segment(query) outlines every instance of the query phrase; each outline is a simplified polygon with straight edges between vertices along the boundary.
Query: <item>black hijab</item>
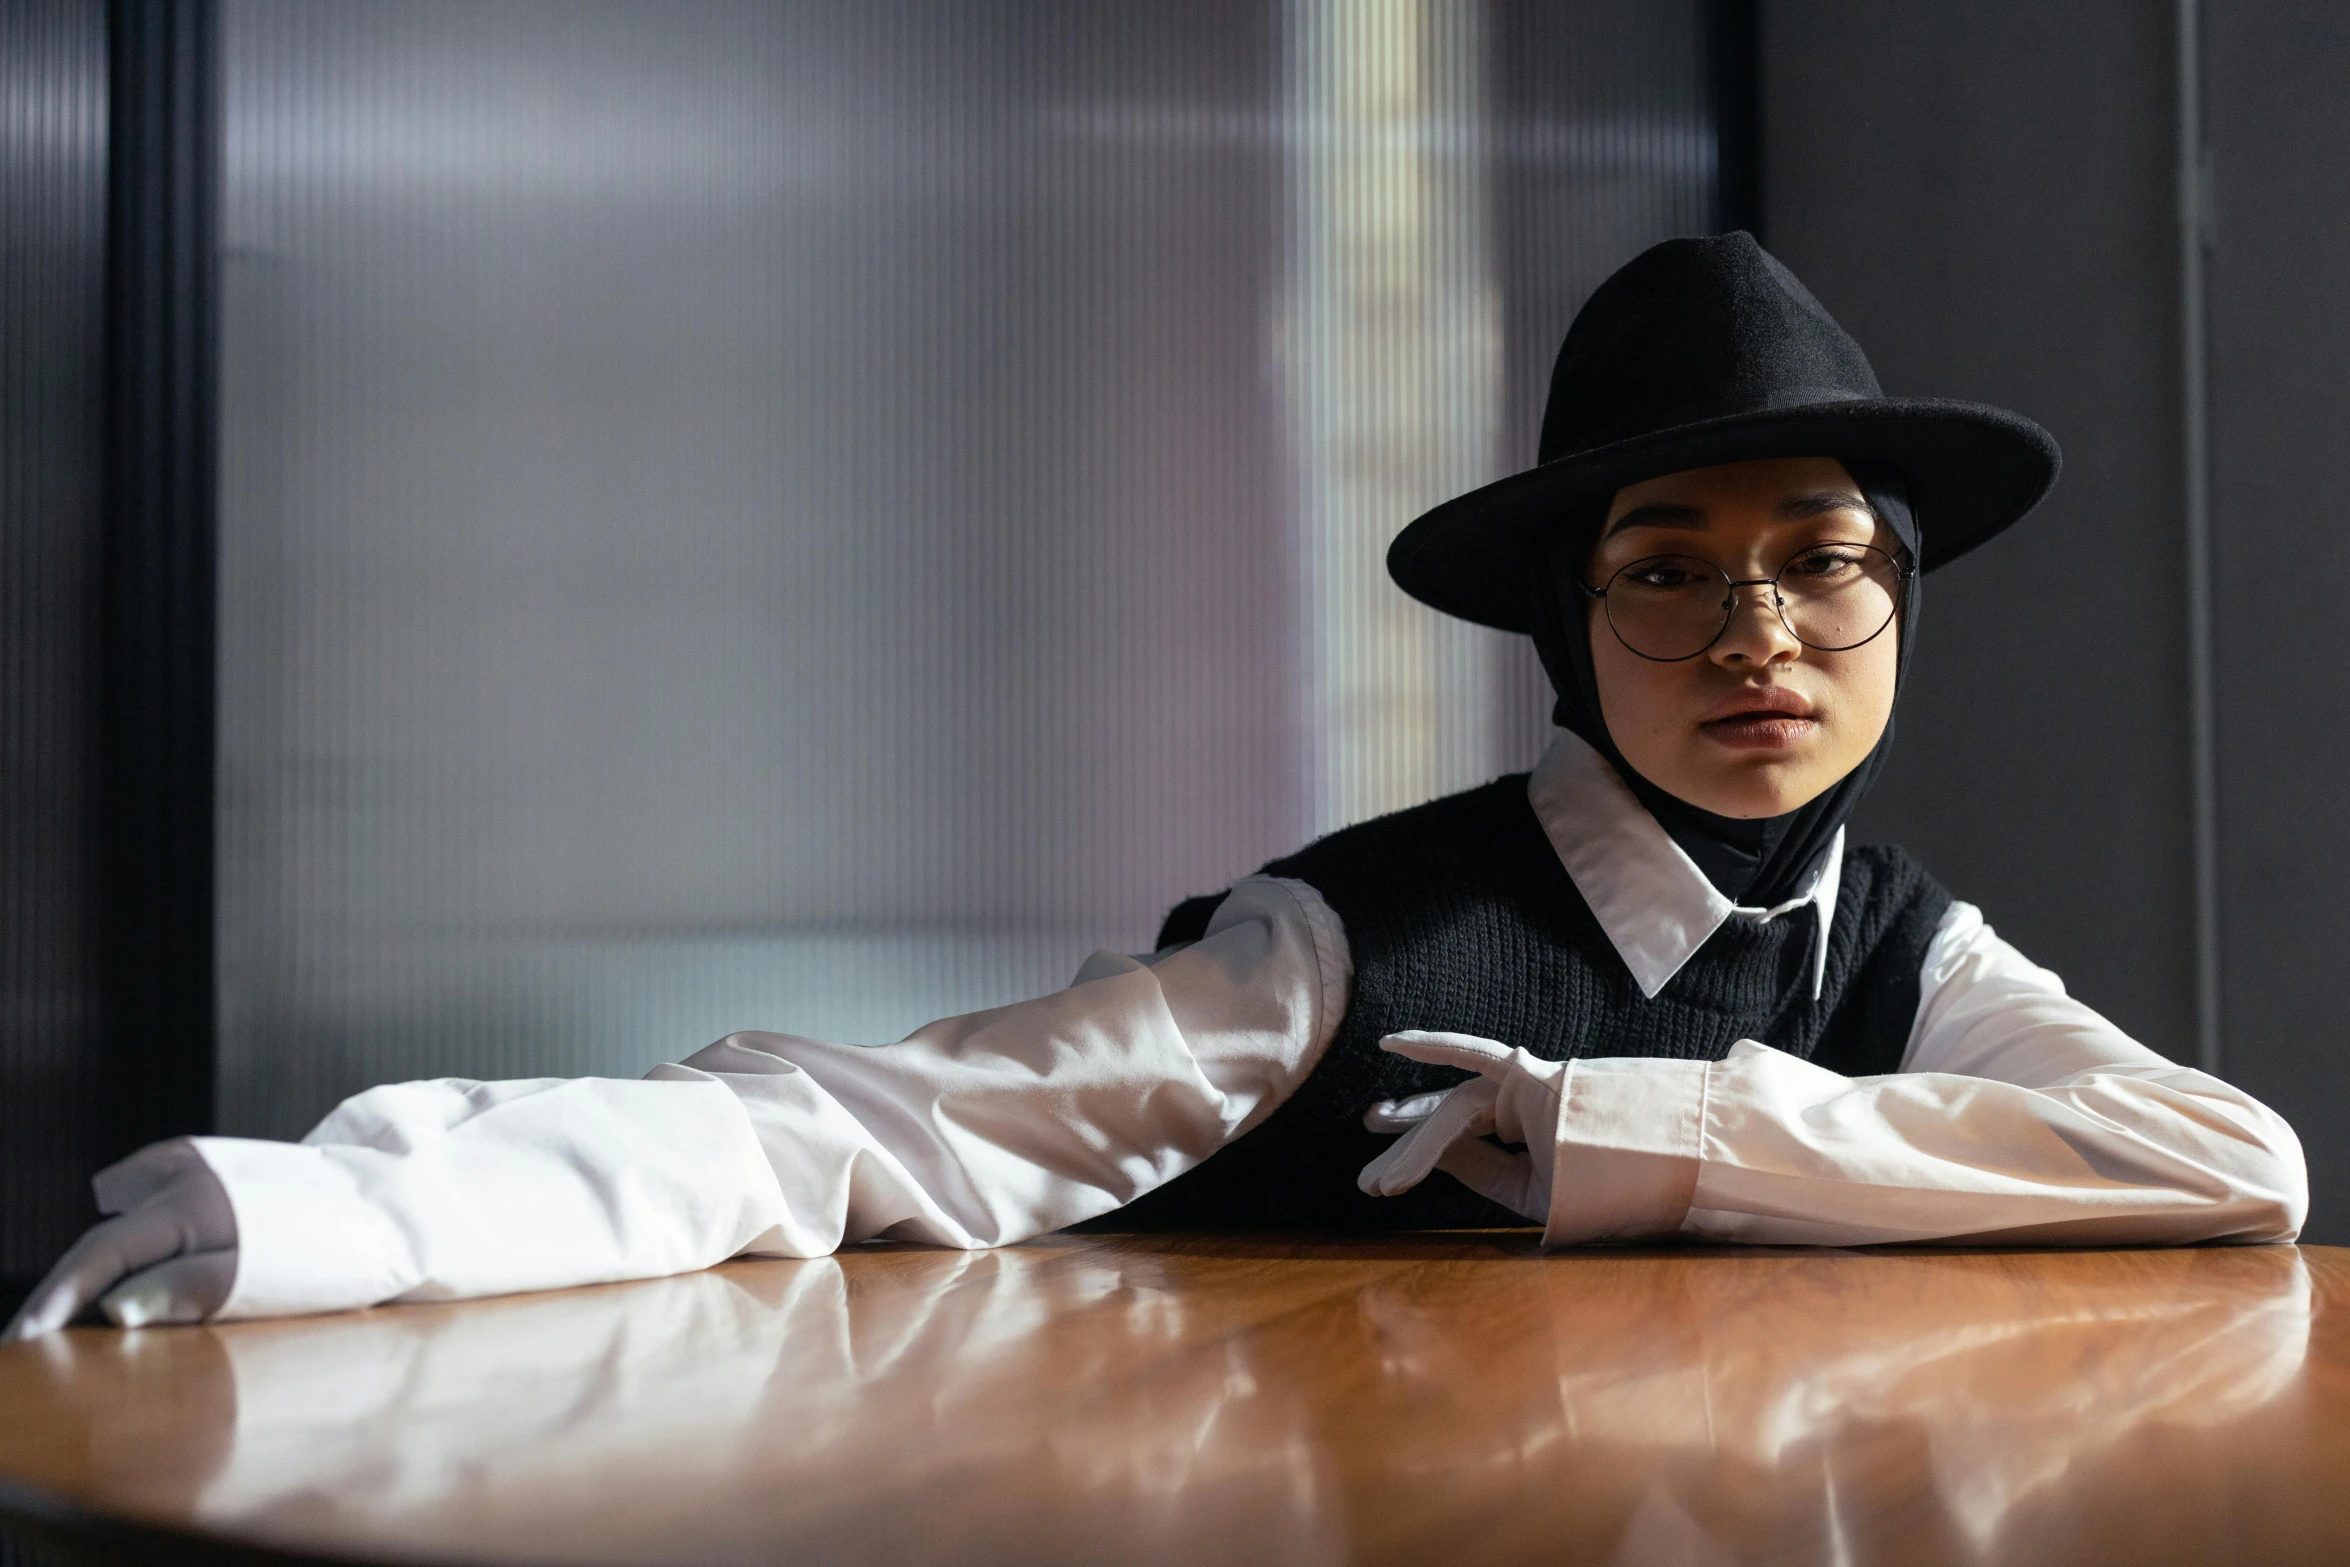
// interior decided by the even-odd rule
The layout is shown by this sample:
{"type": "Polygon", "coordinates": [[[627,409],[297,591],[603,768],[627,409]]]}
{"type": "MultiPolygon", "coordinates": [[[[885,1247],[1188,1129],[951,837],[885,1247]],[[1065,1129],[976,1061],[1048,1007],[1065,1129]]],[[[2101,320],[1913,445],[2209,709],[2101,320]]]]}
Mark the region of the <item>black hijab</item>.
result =
{"type": "MultiPolygon", "coordinates": [[[[1548,573],[1537,573],[1530,629],[1540,658],[1557,694],[1553,722],[1581,737],[1609,761],[1645,807],[1724,895],[1740,905],[1769,908],[1796,895],[1803,875],[1858,805],[1889,759],[1894,732],[1891,715],[1879,740],[1863,760],[1821,795],[1792,812],[1774,818],[1740,819],[1717,815],[1672,796],[1631,768],[1608,733],[1600,703],[1583,601],[1568,581],[1582,570],[1610,505],[1605,497],[1586,504],[1546,538],[1548,573]]],[[[1919,531],[1902,474],[1881,463],[1847,461],[1845,466],[1876,513],[1906,546],[1912,563],[1921,558],[1919,531]]],[[[1896,699],[1917,637],[1921,577],[1910,576],[1898,625],[1896,699]]]]}

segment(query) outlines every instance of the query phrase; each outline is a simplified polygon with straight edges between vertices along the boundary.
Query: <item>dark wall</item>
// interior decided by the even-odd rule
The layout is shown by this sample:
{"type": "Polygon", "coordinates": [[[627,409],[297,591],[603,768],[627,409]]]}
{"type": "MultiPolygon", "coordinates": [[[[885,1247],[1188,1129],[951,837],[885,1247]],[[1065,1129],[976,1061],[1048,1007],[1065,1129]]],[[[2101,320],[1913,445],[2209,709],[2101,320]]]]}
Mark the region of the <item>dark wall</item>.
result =
{"type": "Polygon", "coordinates": [[[97,705],[101,555],[100,414],[105,262],[107,85],[103,5],[96,0],[12,0],[0,9],[0,102],[7,103],[6,145],[0,148],[0,248],[0,1306],[13,1307],[11,1281],[40,1273],[93,1215],[87,1179],[100,1155],[95,1115],[101,1031],[97,913],[97,705]]]}
{"type": "Polygon", "coordinates": [[[2227,1073],[2286,1114],[2301,1133],[2313,1172],[2312,1240],[2350,1242],[2350,1052],[2345,1052],[2340,954],[2350,950],[2350,802],[2343,778],[2350,719],[2350,515],[2340,454],[2350,450],[2350,297],[2341,282],[2350,236],[2350,126],[2342,115],[2350,69],[2350,12],[2230,0],[2207,12],[2205,96],[2217,208],[2210,262],[2215,560],[2218,619],[2223,1040],[2227,1073]]]}
{"type": "Polygon", "coordinates": [[[1930,579],[1914,681],[1902,700],[1897,758],[1861,817],[1861,836],[1902,841],[2021,948],[2151,1046],[2181,1061],[2194,1057],[2180,430],[2171,10],[2136,0],[1986,0],[1963,7],[1889,6],[1878,0],[1765,0],[1761,24],[1765,238],[1868,350],[1889,392],[1979,399],[2020,410],[2052,430],[2065,452],[2059,487],[2026,525],[1930,579]]]}
{"type": "MultiPolygon", "coordinates": [[[[2027,526],[1932,580],[1919,676],[1903,707],[1900,758],[1863,817],[1867,831],[1906,842],[2018,943],[2145,1041],[2176,1059],[2193,1059],[2174,21],[2170,8],[2109,0],[2051,8],[2007,0],[1955,8],[1887,7],[1860,0],[1766,0],[1762,24],[1765,236],[1868,348],[1890,390],[1984,398],[2038,417],[2066,448],[2061,486],[2027,526]]],[[[2350,68],[2350,14],[2215,0],[2204,8],[2204,101],[2216,196],[2207,285],[2218,704],[2222,1070],[2293,1120],[2311,1158],[2313,1242],[2350,1241],[2350,1053],[2343,1050],[2334,954],[2350,948],[2350,812],[2340,778],[2349,709],[2350,533],[2335,454],[2350,447],[2350,301],[2337,280],[2350,243],[2350,131],[2339,111],[2350,68]]]]}

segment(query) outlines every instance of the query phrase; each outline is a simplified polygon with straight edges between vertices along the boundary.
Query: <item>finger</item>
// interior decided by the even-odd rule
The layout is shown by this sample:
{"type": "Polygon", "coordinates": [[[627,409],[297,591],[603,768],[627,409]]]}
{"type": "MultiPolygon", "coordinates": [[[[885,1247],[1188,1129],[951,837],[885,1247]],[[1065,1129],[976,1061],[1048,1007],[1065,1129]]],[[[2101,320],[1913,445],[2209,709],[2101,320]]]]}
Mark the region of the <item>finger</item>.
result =
{"type": "Polygon", "coordinates": [[[1363,1119],[1366,1129],[1376,1133],[1389,1134],[1408,1131],[1425,1120],[1450,1093],[1449,1089],[1396,1100],[1379,1101],[1366,1111],[1363,1119]]]}
{"type": "Polygon", "coordinates": [[[1481,1138],[1463,1140],[1446,1149],[1437,1166],[1475,1192],[1536,1223],[1547,1223],[1547,1193],[1541,1190],[1532,1158],[1523,1152],[1513,1153],[1481,1138]]]}
{"type": "Polygon", "coordinates": [[[225,1304],[234,1282],[238,1253],[232,1248],[176,1257],[136,1273],[107,1292],[99,1301],[100,1309],[118,1327],[130,1328],[169,1323],[193,1323],[205,1320],[225,1304]]]}
{"type": "Polygon", "coordinates": [[[1479,1078],[1450,1091],[1432,1114],[1365,1166],[1358,1176],[1358,1188],[1371,1195],[1392,1196],[1415,1187],[1433,1171],[1445,1148],[1462,1136],[1477,1137],[1492,1129],[1496,1087],[1488,1081],[1479,1078]]]}
{"type": "Polygon", "coordinates": [[[101,1214],[116,1215],[129,1212],[158,1193],[198,1171],[209,1177],[209,1170],[190,1138],[179,1138],[153,1143],[98,1172],[92,1183],[101,1214]]]}
{"type": "Polygon", "coordinates": [[[1475,1096],[1463,1094],[1456,1099],[1448,1096],[1447,1102],[1367,1164],[1357,1177],[1358,1188],[1371,1195],[1392,1196],[1410,1189],[1428,1177],[1447,1142],[1471,1132],[1481,1119],[1475,1096]]]}
{"type": "Polygon", "coordinates": [[[1389,1034],[1380,1040],[1380,1049],[1424,1063],[1456,1067],[1483,1074],[1507,1065],[1515,1054],[1514,1049],[1492,1040],[1460,1033],[1412,1030],[1389,1034]]]}
{"type": "Polygon", "coordinates": [[[6,1340],[29,1339],[64,1327],[123,1277],[175,1255],[182,1249],[179,1225],[154,1207],[143,1206],[132,1213],[104,1221],[83,1234],[37,1286],[8,1328],[6,1340]]]}

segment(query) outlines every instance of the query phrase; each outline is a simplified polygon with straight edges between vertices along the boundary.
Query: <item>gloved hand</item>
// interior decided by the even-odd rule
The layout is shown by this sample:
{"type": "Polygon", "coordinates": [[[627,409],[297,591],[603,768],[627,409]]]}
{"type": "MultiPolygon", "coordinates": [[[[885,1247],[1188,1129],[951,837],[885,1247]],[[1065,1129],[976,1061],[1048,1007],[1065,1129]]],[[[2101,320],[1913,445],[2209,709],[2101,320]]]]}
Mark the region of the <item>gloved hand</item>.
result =
{"type": "Polygon", "coordinates": [[[1392,1196],[1411,1189],[1440,1168],[1473,1190],[1535,1222],[1548,1223],[1557,1130],[1568,1063],[1544,1060],[1488,1039],[1457,1033],[1410,1031],[1383,1037],[1380,1048],[1420,1062],[1465,1068],[1481,1075],[1449,1090],[1374,1105],[1363,1121],[1373,1131],[1404,1134],[1359,1173],[1358,1188],[1371,1195],[1392,1196]],[[1488,1137],[1524,1147],[1514,1152],[1495,1145],[1488,1137]]]}
{"type": "Polygon", "coordinates": [[[65,1326],[94,1303],[119,1327],[201,1321],[225,1304],[235,1277],[237,1232],[233,1210],[220,1183],[187,1139],[156,1143],[101,1172],[93,1183],[101,1213],[116,1215],[89,1229],[59,1260],[0,1337],[0,1342],[33,1338],[65,1326]]]}

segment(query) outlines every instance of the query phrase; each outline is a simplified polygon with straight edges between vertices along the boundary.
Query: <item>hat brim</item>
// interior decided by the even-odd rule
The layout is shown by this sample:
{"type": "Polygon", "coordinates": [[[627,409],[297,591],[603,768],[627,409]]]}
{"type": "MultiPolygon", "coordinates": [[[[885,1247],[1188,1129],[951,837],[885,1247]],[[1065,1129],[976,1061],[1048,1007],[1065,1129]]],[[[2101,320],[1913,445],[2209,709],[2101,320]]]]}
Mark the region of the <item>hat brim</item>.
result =
{"type": "Polygon", "coordinates": [[[1613,494],[1625,485],[1688,469],[1762,458],[1801,456],[1871,459],[1902,469],[1919,522],[1924,570],[1934,570],[1989,539],[2026,514],[2054,484],[2061,463],[2056,442],[2030,419],[1995,407],[1942,399],[1858,399],[1739,414],[1659,431],[1536,466],[1449,501],[1413,521],[1393,541],[1386,560],[1391,577],[1410,595],[1448,614],[1506,631],[1528,630],[1527,584],[1543,575],[1538,545],[1574,501],[1613,494]]]}

